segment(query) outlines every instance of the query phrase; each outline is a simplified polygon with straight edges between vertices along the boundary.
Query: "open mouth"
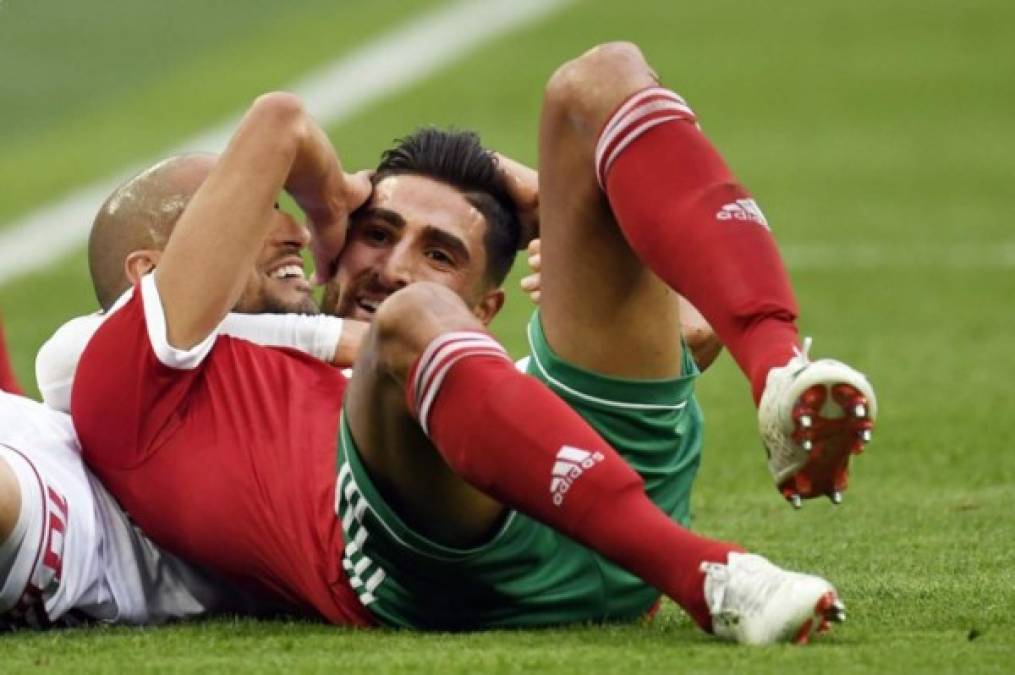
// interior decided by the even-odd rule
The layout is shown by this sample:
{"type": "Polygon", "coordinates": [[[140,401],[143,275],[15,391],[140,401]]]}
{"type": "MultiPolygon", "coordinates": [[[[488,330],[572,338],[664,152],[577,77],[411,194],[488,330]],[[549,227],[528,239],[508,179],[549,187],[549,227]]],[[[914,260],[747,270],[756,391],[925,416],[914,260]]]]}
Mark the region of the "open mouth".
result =
{"type": "Polygon", "coordinates": [[[306,280],[306,276],[302,266],[294,263],[289,263],[276,268],[269,273],[270,278],[282,280],[306,280]]]}
{"type": "Polygon", "coordinates": [[[375,313],[377,309],[383,300],[383,298],[358,298],[356,301],[356,306],[361,310],[371,316],[375,313]]]}

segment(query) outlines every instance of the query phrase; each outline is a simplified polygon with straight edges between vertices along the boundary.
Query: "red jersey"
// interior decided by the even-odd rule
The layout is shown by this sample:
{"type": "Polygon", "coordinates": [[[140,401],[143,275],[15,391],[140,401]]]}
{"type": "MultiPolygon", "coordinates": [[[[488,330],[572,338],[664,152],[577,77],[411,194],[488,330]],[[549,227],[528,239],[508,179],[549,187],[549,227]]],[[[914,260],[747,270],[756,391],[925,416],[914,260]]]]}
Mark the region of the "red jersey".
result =
{"type": "Polygon", "coordinates": [[[178,350],[167,344],[163,308],[151,274],[116,305],[82,353],[70,404],[86,462],[136,522],[156,543],[188,560],[254,589],[267,591],[298,612],[319,614],[335,624],[370,625],[374,621],[353,592],[341,564],[343,545],[341,522],[335,515],[336,449],[339,415],[347,381],[337,369],[293,350],[261,347],[248,342],[214,334],[191,350],[178,350]]]}

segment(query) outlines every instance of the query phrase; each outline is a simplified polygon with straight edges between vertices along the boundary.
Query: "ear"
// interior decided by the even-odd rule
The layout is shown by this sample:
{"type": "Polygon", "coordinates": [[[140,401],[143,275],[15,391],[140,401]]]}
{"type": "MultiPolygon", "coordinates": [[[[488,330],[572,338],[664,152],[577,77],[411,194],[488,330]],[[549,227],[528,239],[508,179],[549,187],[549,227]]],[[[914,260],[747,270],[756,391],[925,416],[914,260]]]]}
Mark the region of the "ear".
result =
{"type": "Polygon", "coordinates": [[[483,297],[473,308],[473,313],[484,325],[488,325],[493,319],[503,306],[505,301],[505,292],[500,288],[496,288],[486,293],[483,297]]]}
{"type": "Polygon", "coordinates": [[[124,269],[125,275],[130,285],[133,286],[137,284],[143,276],[153,270],[157,264],[162,252],[155,250],[143,249],[129,253],[124,261],[124,269]]]}

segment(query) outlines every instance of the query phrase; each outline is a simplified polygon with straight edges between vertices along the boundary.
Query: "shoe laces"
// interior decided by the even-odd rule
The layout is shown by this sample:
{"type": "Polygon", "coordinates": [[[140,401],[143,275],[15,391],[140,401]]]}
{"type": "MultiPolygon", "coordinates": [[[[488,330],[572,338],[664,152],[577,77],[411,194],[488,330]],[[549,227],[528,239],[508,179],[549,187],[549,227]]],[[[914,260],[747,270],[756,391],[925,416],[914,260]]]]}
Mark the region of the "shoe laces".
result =
{"type": "Polygon", "coordinates": [[[711,579],[710,588],[711,592],[707,600],[713,616],[734,622],[740,617],[760,612],[773,594],[777,591],[784,581],[784,576],[779,569],[764,561],[742,554],[736,562],[732,561],[726,564],[707,562],[703,562],[699,568],[711,579]],[[731,569],[735,564],[736,570],[731,569]]]}
{"type": "Polygon", "coordinates": [[[802,348],[794,345],[794,352],[795,358],[803,361],[803,363],[810,363],[809,352],[813,341],[811,336],[804,337],[802,348]]]}
{"type": "Polygon", "coordinates": [[[793,356],[787,364],[790,372],[794,374],[798,373],[807,367],[811,362],[809,355],[810,348],[812,343],[812,338],[808,336],[804,338],[802,347],[798,346],[793,346],[793,356]]]}

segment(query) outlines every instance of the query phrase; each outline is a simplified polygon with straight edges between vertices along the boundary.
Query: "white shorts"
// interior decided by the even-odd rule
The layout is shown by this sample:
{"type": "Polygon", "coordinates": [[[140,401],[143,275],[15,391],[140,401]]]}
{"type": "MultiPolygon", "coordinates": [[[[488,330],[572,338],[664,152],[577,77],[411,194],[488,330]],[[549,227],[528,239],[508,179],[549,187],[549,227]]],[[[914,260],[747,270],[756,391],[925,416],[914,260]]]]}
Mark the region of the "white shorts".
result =
{"type": "Polygon", "coordinates": [[[106,489],[86,470],[69,416],[48,409],[33,401],[0,392],[0,459],[13,471],[21,492],[20,511],[14,531],[0,547],[0,627],[43,627],[74,624],[87,620],[134,624],[150,624],[205,614],[211,611],[258,612],[262,610],[251,598],[207,576],[160,549],[133,525],[106,489]]]}
{"type": "Polygon", "coordinates": [[[75,609],[88,609],[96,619],[115,618],[116,610],[111,595],[100,581],[98,565],[98,541],[94,536],[94,504],[86,477],[65,469],[53,471],[51,458],[37,456],[6,444],[0,444],[0,458],[12,471],[20,488],[21,498],[20,512],[13,532],[0,548],[0,567],[4,580],[0,593],[0,615],[7,627],[24,626],[43,628],[58,623],[74,623],[79,617],[75,609]]]}

